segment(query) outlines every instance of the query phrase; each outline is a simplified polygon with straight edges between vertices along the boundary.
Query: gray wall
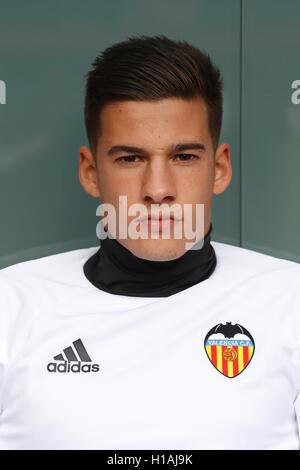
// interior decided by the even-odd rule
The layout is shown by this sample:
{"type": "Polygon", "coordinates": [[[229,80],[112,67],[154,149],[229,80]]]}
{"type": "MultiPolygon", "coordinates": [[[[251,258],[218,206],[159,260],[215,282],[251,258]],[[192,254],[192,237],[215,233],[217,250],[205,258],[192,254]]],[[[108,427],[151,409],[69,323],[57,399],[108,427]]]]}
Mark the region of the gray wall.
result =
{"type": "Polygon", "coordinates": [[[101,0],[85,2],[72,0],[41,2],[34,0],[9,2],[0,0],[1,18],[0,43],[0,79],[6,83],[6,104],[0,104],[0,208],[1,220],[0,243],[0,268],[17,262],[64,251],[99,244],[95,230],[99,219],[95,213],[98,201],[84,193],[78,179],[78,146],[87,143],[83,121],[83,105],[85,76],[94,57],[107,46],[136,34],[163,34],[175,39],[184,39],[207,51],[221,68],[225,84],[225,109],[222,138],[231,144],[234,176],[230,188],[223,194],[213,198],[213,239],[290,259],[300,260],[300,248],[298,240],[300,187],[299,180],[300,106],[291,102],[291,83],[299,78],[300,1],[242,0],[151,0],[101,0]]]}

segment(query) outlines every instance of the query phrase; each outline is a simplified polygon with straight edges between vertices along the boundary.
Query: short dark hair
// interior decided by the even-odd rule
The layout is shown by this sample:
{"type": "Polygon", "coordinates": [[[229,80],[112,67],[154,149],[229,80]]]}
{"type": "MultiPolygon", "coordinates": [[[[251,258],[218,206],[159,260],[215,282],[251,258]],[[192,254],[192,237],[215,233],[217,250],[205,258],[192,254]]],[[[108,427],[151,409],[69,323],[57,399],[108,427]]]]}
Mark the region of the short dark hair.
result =
{"type": "Polygon", "coordinates": [[[214,148],[218,145],[222,123],[223,103],[223,82],[219,70],[212,62],[208,55],[185,41],[174,41],[163,35],[158,35],[153,37],[143,36],[130,37],[126,40],[112,45],[99,54],[92,64],[93,68],[87,74],[85,102],[85,123],[88,139],[92,149],[96,148],[97,140],[101,132],[100,127],[100,116],[101,110],[107,103],[127,100],[138,101],[151,101],[174,97],[190,99],[199,96],[204,100],[208,109],[208,124],[214,148]]]}

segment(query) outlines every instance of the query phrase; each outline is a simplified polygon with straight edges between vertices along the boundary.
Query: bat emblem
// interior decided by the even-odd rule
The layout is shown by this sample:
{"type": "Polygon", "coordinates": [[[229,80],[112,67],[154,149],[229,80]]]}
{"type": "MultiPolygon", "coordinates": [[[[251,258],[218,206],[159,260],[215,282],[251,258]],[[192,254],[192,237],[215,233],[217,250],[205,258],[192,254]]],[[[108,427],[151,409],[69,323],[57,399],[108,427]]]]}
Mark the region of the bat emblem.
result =
{"type": "Polygon", "coordinates": [[[229,378],[234,378],[243,372],[252,360],[255,349],[255,343],[253,338],[249,331],[246,328],[239,324],[232,325],[231,321],[224,324],[221,323],[213,327],[207,334],[204,340],[204,347],[208,358],[215,368],[223,375],[229,378]]]}

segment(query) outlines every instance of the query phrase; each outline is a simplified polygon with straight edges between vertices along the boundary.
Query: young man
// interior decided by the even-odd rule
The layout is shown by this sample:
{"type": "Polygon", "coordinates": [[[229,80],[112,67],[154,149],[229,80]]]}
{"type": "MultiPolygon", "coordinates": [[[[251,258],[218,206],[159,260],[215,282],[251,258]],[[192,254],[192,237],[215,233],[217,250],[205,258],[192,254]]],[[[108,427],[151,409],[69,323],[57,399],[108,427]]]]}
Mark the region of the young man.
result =
{"type": "Polygon", "coordinates": [[[99,246],[71,251],[13,265],[0,271],[0,404],[0,448],[7,449],[299,449],[300,383],[300,267],[297,263],[268,256],[245,249],[211,241],[211,202],[213,195],[222,193],[229,186],[232,174],[229,144],[219,142],[222,117],[222,81],[218,70],[207,55],[185,42],[173,41],[164,36],[148,37],[131,37],[107,49],[95,61],[87,78],[85,120],[90,147],[80,147],[79,177],[82,186],[90,195],[115,208],[116,218],[102,225],[107,235],[116,234],[102,239],[99,246]],[[175,237],[175,228],[184,222],[197,226],[197,205],[204,209],[202,238],[196,230],[196,241],[187,248],[188,236],[175,237]],[[151,237],[120,236],[120,229],[133,227],[134,213],[129,210],[136,204],[144,205],[146,213],[139,223],[151,237]],[[193,207],[191,212],[166,213],[174,203],[179,208],[193,207]],[[127,219],[121,223],[119,218],[125,203],[119,196],[126,196],[127,219]],[[172,235],[163,239],[165,216],[172,229],[172,235]],[[157,207],[164,210],[158,216],[157,207]]]}

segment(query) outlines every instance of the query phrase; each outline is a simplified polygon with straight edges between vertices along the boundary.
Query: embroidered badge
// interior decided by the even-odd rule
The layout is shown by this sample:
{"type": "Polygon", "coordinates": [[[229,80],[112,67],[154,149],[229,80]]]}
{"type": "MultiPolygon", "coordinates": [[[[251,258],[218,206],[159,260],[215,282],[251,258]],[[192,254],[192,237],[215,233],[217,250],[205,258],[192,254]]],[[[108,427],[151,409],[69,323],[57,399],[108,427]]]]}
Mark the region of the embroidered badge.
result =
{"type": "Polygon", "coordinates": [[[204,345],[206,353],[210,361],[217,370],[225,376],[232,379],[245,370],[253,358],[255,347],[254,339],[247,329],[239,324],[232,325],[231,321],[224,324],[221,323],[213,327],[207,334],[204,341],[204,345]]]}

